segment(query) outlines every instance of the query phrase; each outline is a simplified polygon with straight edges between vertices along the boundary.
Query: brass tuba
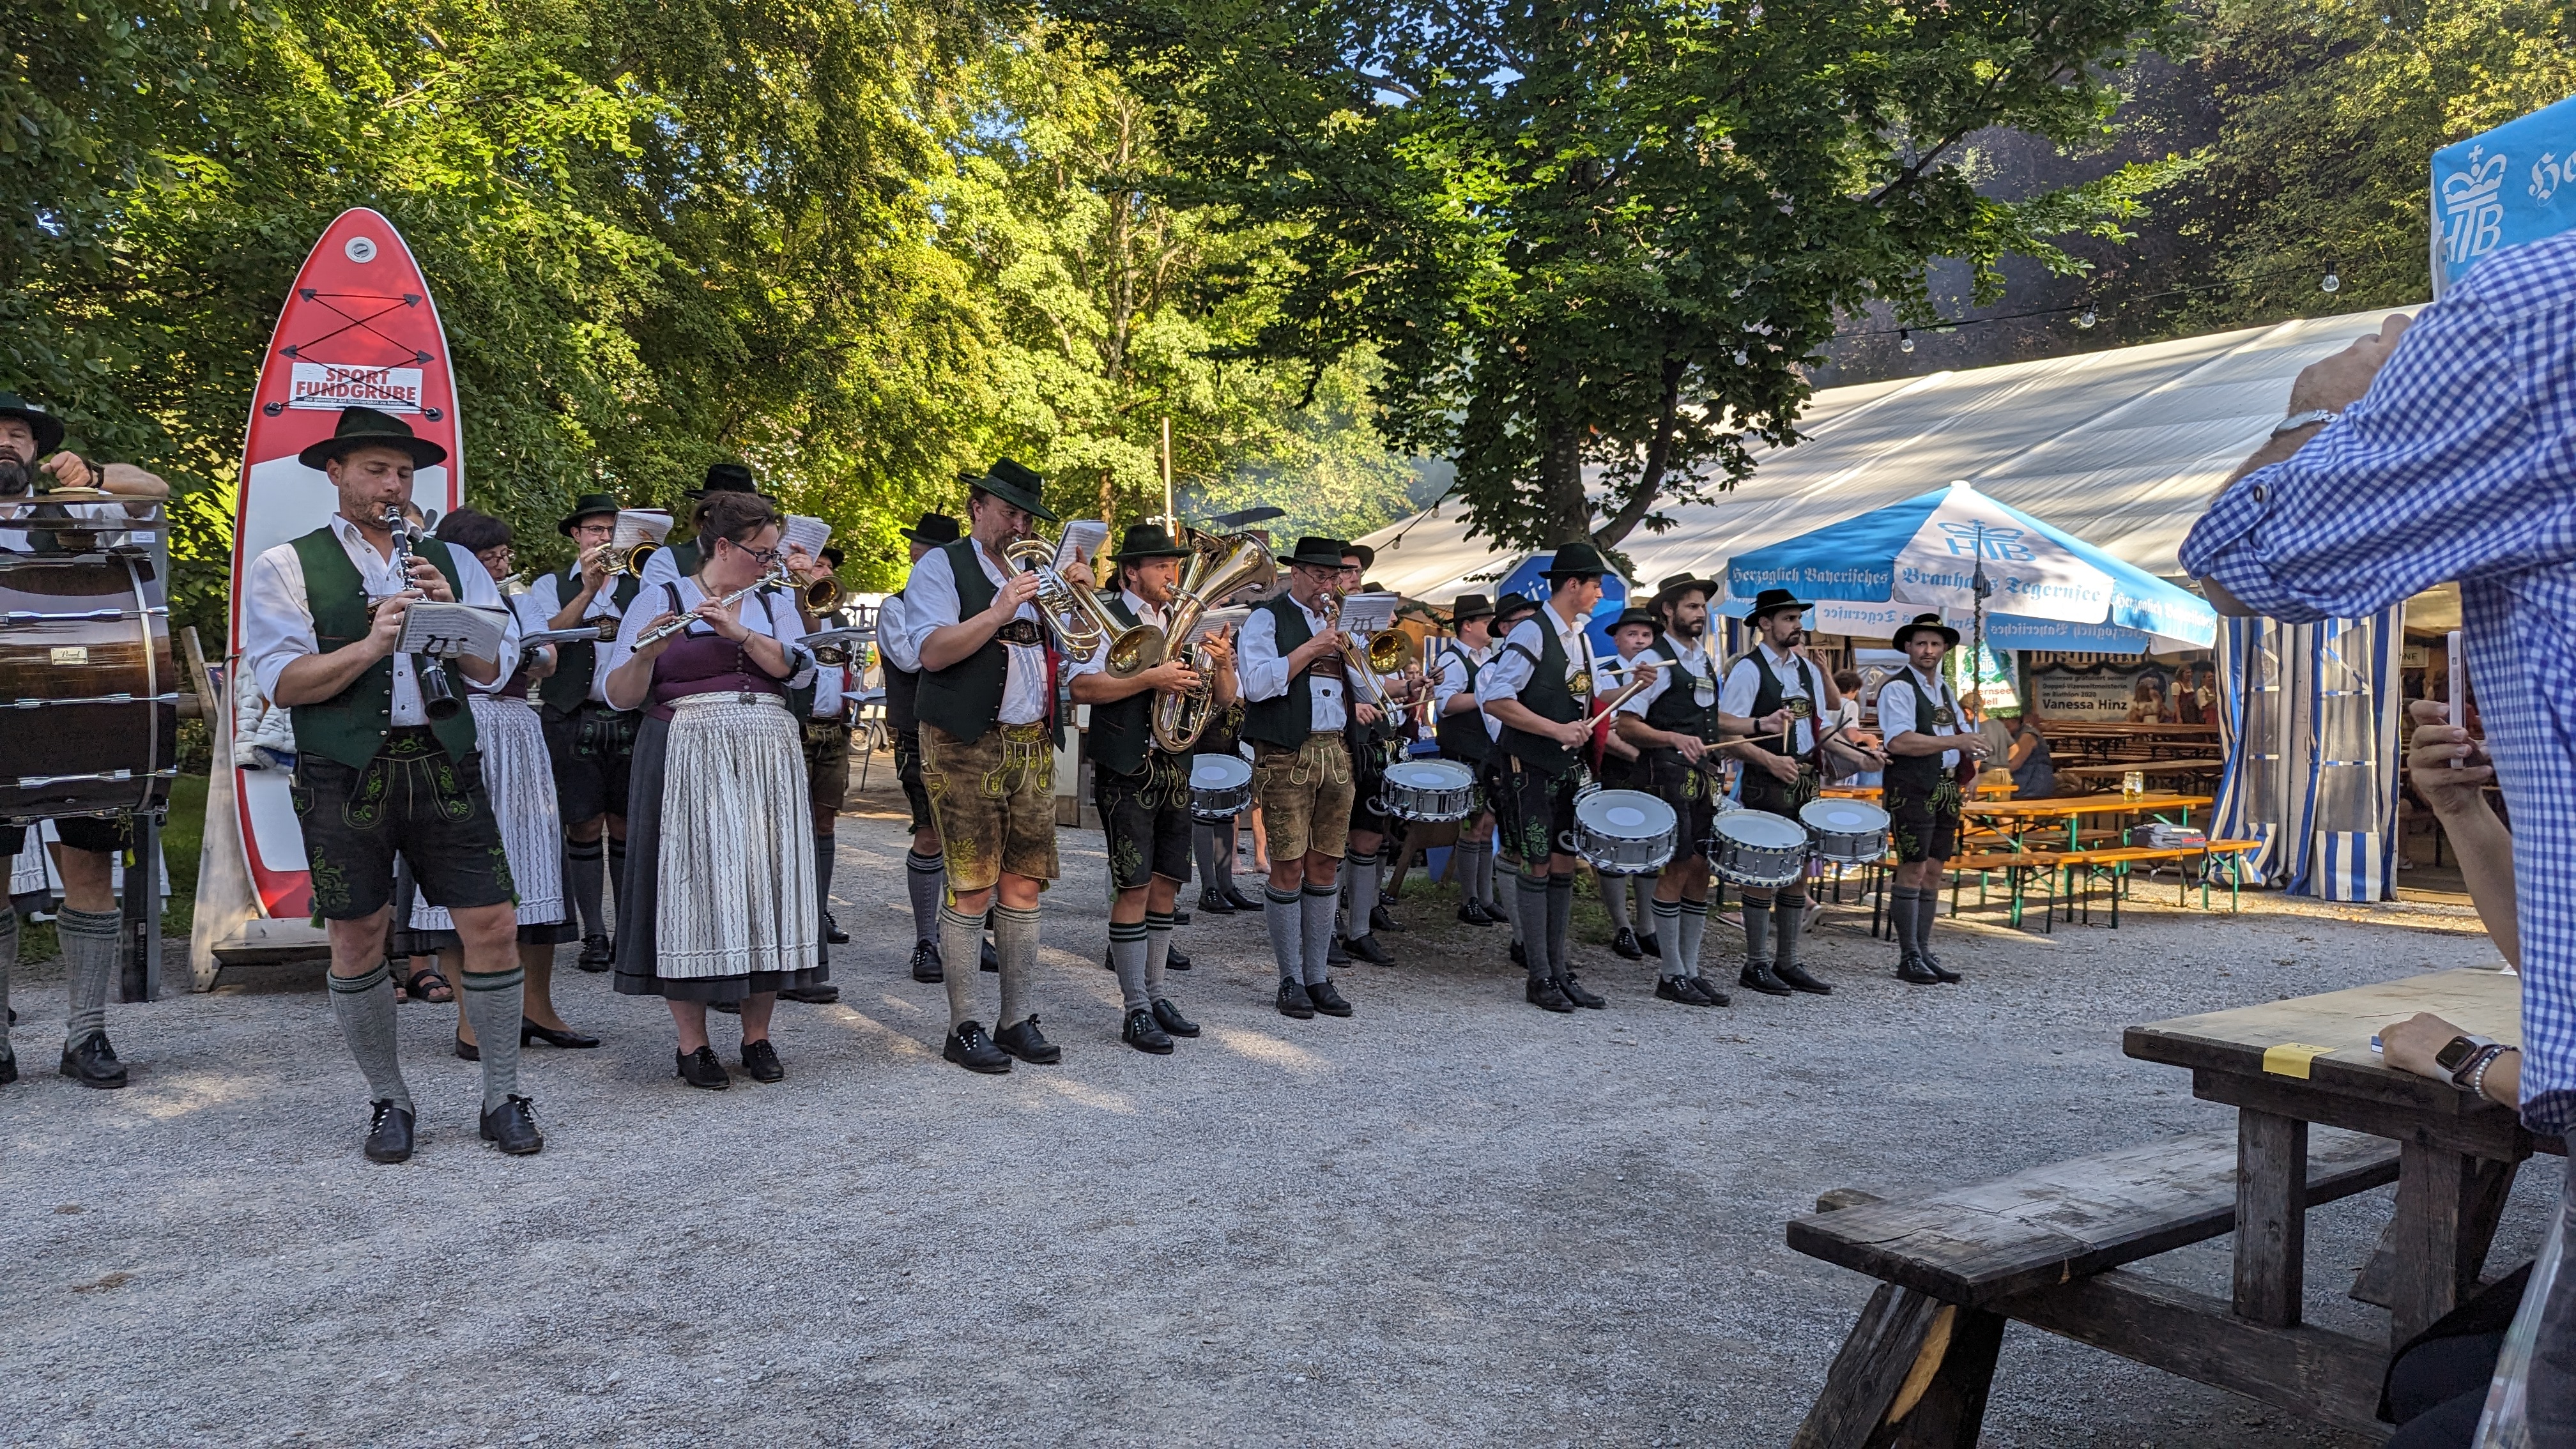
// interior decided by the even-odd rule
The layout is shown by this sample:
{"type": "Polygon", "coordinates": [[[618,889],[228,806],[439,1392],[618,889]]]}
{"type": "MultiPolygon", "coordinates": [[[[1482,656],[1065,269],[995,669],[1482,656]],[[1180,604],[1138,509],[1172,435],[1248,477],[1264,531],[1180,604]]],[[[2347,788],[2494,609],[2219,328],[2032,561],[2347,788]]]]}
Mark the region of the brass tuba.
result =
{"type": "MultiPolygon", "coordinates": [[[[1168,641],[1187,641],[1206,611],[1248,586],[1268,588],[1276,581],[1276,563],[1266,546],[1250,535],[1213,535],[1192,528],[1187,535],[1194,550],[1176,593],[1164,637],[1168,641]]],[[[1191,750],[1213,716],[1214,658],[1202,645],[1186,645],[1189,665],[1199,674],[1199,684],[1190,691],[1156,697],[1150,726],[1157,745],[1171,755],[1191,750]]]]}
{"type": "Polygon", "coordinates": [[[1021,570],[1039,576],[1038,606],[1053,619],[1066,656],[1087,662],[1106,645],[1108,652],[1103,668],[1110,676],[1125,679],[1162,663],[1166,648],[1163,632],[1148,625],[1122,626],[1091,590],[1073,586],[1054,566],[1055,546],[1038,537],[1016,540],[1005,549],[1005,557],[1021,570]]]}

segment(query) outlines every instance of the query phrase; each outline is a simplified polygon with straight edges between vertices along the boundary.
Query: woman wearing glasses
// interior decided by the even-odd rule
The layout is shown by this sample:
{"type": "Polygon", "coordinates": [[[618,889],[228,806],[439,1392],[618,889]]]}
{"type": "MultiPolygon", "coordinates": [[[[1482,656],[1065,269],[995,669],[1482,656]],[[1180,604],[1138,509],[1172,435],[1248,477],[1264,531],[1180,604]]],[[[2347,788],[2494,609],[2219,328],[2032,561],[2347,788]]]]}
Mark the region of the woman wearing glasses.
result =
{"type": "Polygon", "coordinates": [[[605,650],[606,696],[614,708],[646,710],[634,750],[629,803],[627,864],[619,895],[614,984],[620,994],[664,996],[678,1030],[677,1074],[692,1087],[722,1089],[731,1081],[708,1040],[706,1017],[711,1002],[739,1006],[742,1069],[758,1082],[777,1082],[785,1073],[768,1034],[778,991],[823,983],[813,856],[806,830],[808,783],[800,732],[785,697],[815,672],[793,599],[756,583],[779,565],[780,518],[767,500],[753,493],[709,493],[700,508],[696,574],[645,588],[625,614],[619,639],[605,650]],[[687,629],[638,645],[656,626],[685,619],[687,629]]]}

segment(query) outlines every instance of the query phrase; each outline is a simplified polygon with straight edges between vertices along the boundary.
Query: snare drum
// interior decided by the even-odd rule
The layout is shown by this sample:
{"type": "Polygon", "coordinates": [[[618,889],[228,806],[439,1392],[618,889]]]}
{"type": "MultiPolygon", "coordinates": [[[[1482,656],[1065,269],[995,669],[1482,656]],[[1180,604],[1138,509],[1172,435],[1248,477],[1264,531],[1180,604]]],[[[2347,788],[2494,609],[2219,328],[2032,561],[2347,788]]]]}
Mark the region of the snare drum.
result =
{"type": "Polygon", "coordinates": [[[1806,826],[1814,856],[1831,864],[1860,865],[1883,859],[1890,820],[1888,812],[1867,801],[1843,798],[1820,798],[1800,808],[1799,819],[1806,826]]]}
{"type": "Polygon", "coordinates": [[[1191,776],[1191,807],[1194,819],[1216,825],[1234,817],[1250,806],[1253,793],[1251,765],[1236,754],[1202,754],[1194,757],[1191,776]]]}
{"type": "Polygon", "coordinates": [[[127,550],[82,555],[0,556],[0,824],[60,817],[158,813],[165,809],[175,766],[178,682],[172,658],[165,595],[147,557],[127,550]]]}
{"type": "Polygon", "coordinates": [[[1384,773],[1379,805],[1380,813],[1426,823],[1447,823],[1465,819],[1475,811],[1476,773],[1464,763],[1440,758],[1426,758],[1402,761],[1389,765],[1384,773]]]}
{"type": "Polygon", "coordinates": [[[1575,805],[1575,825],[1568,838],[1569,851],[1586,861],[1597,873],[1625,877],[1658,871],[1671,859],[1676,843],[1678,817],[1669,805],[1654,795],[1632,790],[1598,789],[1579,798],[1575,805]]]}
{"type": "Polygon", "coordinates": [[[1779,887],[1801,878],[1809,848],[1807,832],[1798,822],[1762,811],[1741,809],[1716,816],[1702,847],[1715,876],[1740,886],[1779,887]]]}

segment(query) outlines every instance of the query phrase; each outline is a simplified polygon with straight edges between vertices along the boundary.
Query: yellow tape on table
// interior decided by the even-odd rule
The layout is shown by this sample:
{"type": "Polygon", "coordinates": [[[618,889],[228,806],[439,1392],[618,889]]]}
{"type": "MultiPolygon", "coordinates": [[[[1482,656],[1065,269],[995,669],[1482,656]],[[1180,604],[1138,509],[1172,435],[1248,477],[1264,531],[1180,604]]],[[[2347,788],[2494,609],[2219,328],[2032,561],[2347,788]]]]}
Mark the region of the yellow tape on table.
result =
{"type": "Polygon", "coordinates": [[[2314,1058],[2334,1052],[2334,1047],[2291,1042],[2279,1044],[2265,1049],[2261,1067],[2265,1073],[2305,1080],[2310,1078],[2314,1058]]]}

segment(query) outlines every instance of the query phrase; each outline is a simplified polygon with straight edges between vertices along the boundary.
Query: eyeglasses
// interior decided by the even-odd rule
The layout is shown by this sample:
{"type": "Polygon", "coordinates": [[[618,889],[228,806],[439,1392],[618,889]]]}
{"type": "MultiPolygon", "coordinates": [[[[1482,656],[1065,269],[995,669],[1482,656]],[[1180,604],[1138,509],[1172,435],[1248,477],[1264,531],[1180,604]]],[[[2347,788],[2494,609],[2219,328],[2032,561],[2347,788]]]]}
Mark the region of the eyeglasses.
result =
{"type": "Polygon", "coordinates": [[[748,555],[765,568],[777,565],[783,556],[778,548],[756,549],[732,540],[728,539],[724,541],[735,549],[748,555]]]}
{"type": "Polygon", "coordinates": [[[500,545],[479,552],[476,556],[479,561],[496,568],[505,567],[514,559],[513,549],[507,545],[500,545]]]}

